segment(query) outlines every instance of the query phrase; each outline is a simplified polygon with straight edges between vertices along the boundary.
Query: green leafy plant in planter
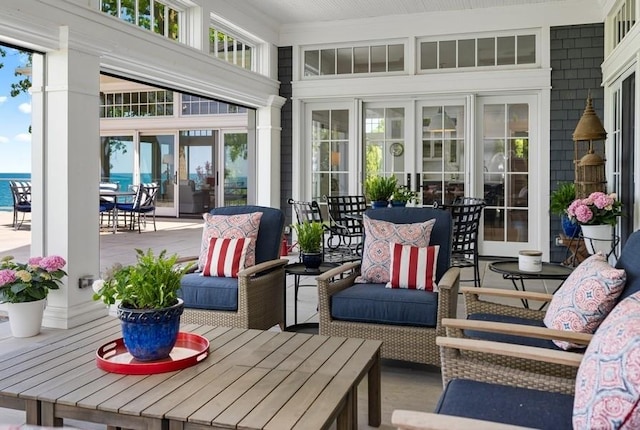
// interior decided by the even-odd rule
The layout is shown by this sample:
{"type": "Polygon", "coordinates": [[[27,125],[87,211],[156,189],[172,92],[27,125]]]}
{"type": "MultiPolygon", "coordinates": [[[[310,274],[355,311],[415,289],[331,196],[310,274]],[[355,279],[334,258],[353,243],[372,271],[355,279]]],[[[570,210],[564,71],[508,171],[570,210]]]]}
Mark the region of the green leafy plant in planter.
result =
{"type": "Polygon", "coordinates": [[[391,198],[392,206],[404,206],[408,203],[414,203],[418,197],[418,193],[409,189],[409,188],[404,185],[397,187],[393,194],[391,198]]]}
{"type": "Polygon", "coordinates": [[[321,255],[323,236],[324,238],[324,228],[320,222],[314,222],[306,221],[302,223],[293,225],[297,235],[298,246],[302,255],[302,260],[306,267],[310,269],[317,269],[322,262],[322,253],[321,255]]]}
{"type": "Polygon", "coordinates": [[[178,255],[166,256],[166,250],[162,251],[156,256],[150,248],[145,252],[136,248],[137,264],[126,266],[117,264],[107,270],[103,279],[96,280],[93,284],[93,300],[101,300],[108,305],[117,304],[117,314],[121,322],[123,337],[126,348],[133,357],[141,361],[152,361],[168,357],[175,344],[178,335],[180,318],[184,308],[183,302],[178,296],[181,280],[184,274],[191,270],[193,264],[178,265],[178,255]]]}
{"type": "Polygon", "coordinates": [[[555,190],[550,194],[550,213],[559,216],[564,234],[570,238],[577,237],[580,229],[579,225],[575,223],[572,223],[567,214],[567,209],[571,203],[575,200],[576,196],[575,185],[573,182],[560,182],[555,190]]]}
{"type": "Polygon", "coordinates": [[[370,176],[365,180],[364,189],[365,195],[372,203],[372,207],[383,207],[387,206],[389,201],[396,190],[397,186],[397,178],[394,176],[387,177],[379,176],[370,176]]]}

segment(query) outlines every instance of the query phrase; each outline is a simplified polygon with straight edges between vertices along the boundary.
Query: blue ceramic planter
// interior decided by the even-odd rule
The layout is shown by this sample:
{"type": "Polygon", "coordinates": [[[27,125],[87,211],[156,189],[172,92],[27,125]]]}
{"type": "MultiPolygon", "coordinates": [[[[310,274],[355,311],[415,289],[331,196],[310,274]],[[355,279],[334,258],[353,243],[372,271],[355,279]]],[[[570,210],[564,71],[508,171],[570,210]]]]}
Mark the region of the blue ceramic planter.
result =
{"type": "Polygon", "coordinates": [[[322,263],[322,253],[302,253],[302,261],[307,269],[318,269],[322,263]]]}
{"type": "Polygon", "coordinates": [[[388,207],[389,203],[388,201],[372,201],[371,203],[371,207],[375,209],[376,208],[388,207]]]}
{"type": "Polygon", "coordinates": [[[571,222],[570,218],[566,215],[563,215],[561,218],[563,233],[569,238],[577,238],[580,233],[580,225],[576,223],[571,222]]]}
{"type": "Polygon", "coordinates": [[[391,206],[394,207],[406,207],[406,202],[392,200],[391,202],[391,206]]]}
{"type": "Polygon", "coordinates": [[[139,361],[150,361],[163,359],[168,357],[176,342],[179,331],[180,317],[184,309],[184,303],[181,298],[178,303],[170,307],[162,309],[129,309],[118,306],[117,315],[120,320],[124,343],[130,354],[139,361]]]}

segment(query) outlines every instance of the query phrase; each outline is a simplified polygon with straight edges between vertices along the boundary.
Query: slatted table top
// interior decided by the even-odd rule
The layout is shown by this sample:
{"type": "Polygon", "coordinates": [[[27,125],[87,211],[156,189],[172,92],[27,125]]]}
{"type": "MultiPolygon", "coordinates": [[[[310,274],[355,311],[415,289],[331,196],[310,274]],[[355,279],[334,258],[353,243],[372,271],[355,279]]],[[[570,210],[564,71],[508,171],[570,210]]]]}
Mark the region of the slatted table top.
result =
{"type": "Polygon", "coordinates": [[[77,328],[65,330],[39,344],[0,356],[0,404],[27,410],[29,424],[60,425],[64,417],[128,428],[186,429],[207,428],[279,429],[297,428],[302,429],[328,428],[335,420],[339,429],[357,427],[357,386],[366,374],[369,380],[369,425],[380,426],[381,416],[379,350],[381,342],[368,340],[331,337],[298,333],[251,330],[193,325],[185,325],[180,330],[197,333],[210,341],[210,355],[200,363],[178,371],[149,375],[125,375],[106,372],[96,367],[95,354],[98,347],[121,336],[119,323],[115,318],[105,317],[77,328]]]}

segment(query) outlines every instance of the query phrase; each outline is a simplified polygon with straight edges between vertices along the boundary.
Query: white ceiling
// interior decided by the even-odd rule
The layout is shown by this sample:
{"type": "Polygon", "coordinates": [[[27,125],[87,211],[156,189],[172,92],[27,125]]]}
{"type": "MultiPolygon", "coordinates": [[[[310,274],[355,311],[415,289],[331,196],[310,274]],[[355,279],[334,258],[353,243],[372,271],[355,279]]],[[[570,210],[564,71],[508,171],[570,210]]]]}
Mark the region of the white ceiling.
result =
{"type": "Polygon", "coordinates": [[[314,22],[377,17],[384,16],[423,13],[456,10],[463,10],[542,3],[560,2],[565,0],[242,0],[242,5],[248,7],[261,14],[265,15],[281,25],[314,22]]]}

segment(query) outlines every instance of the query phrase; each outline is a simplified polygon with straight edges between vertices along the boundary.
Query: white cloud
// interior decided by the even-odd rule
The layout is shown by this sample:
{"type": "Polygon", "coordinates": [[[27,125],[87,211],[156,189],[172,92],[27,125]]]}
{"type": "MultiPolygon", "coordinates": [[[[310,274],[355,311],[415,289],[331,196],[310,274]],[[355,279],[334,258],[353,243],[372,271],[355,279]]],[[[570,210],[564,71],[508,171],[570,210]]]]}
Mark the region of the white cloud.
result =
{"type": "Polygon", "coordinates": [[[7,96],[0,96],[0,104],[3,103],[7,100],[7,96]]]}
{"type": "Polygon", "coordinates": [[[31,104],[29,103],[23,103],[19,105],[18,109],[23,113],[31,114],[31,104]]]}
{"type": "Polygon", "coordinates": [[[8,143],[9,141],[9,139],[8,138],[4,136],[0,136],[0,144],[8,143]]]}
{"type": "Polygon", "coordinates": [[[31,134],[27,133],[21,133],[15,136],[15,140],[21,142],[31,142],[31,134]]]}

